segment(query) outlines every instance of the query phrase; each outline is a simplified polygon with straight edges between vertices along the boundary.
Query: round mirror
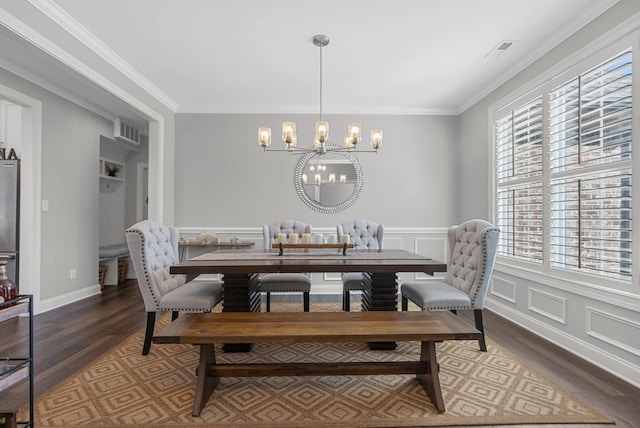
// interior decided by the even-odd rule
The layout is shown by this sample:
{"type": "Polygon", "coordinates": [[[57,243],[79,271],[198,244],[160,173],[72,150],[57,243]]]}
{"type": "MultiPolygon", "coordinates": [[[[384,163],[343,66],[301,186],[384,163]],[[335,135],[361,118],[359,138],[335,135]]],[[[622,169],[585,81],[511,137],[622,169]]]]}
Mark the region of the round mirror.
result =
{"type": "Polygon", "coordinates": [[[294,174],[294,182],[297,193],[306,205],[313,209],[322,213],[336,213],[345,210],[355,202],[361,193],[364,183],[363,171],[360,163],[355,154],[347,151],[331,151],[339,148],[331,145],[327,145],[328,152],[323,154],[312,152],[302,155],[297,164],[294,174]]]}

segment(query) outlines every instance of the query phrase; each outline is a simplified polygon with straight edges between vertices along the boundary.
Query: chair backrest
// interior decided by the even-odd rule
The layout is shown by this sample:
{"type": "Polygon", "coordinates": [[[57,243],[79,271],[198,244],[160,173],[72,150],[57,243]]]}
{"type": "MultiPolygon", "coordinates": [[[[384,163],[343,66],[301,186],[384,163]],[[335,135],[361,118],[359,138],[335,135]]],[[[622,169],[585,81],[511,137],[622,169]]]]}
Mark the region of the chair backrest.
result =
{"type": "Polygon", "coordinates": [[[366,220],[359,219],[351,222],[342,223],[337,225],[337,233],[339,242],[342,235],[349,235],[356,249],[370,249],[374,250],[383,249],[383,245],[384,225],[366,220]]]}
{"type": "Polygon", "coordinates": [[[311,233],[311,225],[295,220],[284,220],[284,221],[265,224],[263,228],[264,249],[268,251],[271,247],[271,244],[277,242],[278,234],[284,233],[288,236],[292,233],[297,233],[299,238],[301,238],[303,233],[311,233]]]}
{"type": "Polygon", "coordinates": [[[125,235],[132,263],[147,312],[158,311],[161,298],[164,294],[185,284],[185,275],[170,275],[169,270],[170,266],[178,263],[178,242],[179,234],[177,229],[152,220],[144,220],[125,230],[125,235]]]}
{"type": "Polygon", "coordinates": [[[445,275],[444,282],[469,294],[471,301],[472,309],[482,309],[489,285],[496,255],[499,232],[498,228],[484,220],[475,219],[464,222],[460,225],[450,227],[448,231],[448,238],[450,254],[447,270],[445,275]]]}

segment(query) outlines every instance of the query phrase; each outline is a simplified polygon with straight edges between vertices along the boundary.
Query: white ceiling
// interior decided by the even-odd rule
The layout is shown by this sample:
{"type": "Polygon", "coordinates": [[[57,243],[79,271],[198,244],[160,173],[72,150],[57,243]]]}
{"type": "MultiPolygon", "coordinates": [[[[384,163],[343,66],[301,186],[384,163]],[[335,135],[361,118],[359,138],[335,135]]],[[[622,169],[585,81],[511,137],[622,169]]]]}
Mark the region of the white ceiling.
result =
{"type": "Polygon", "coordinates": [[[314,34],[327,34],[332,41],[323,51],[323,111],[329,113],[459,114],[614,4],[615,0],[323,0],[90,0],[29,0],[36,6],[114,64],[176,112],[319,112],[319,49],[312,44],[314,34]],[[489,54],[504,41],[513,41],[513,45],[500,55],[489,54]]]}

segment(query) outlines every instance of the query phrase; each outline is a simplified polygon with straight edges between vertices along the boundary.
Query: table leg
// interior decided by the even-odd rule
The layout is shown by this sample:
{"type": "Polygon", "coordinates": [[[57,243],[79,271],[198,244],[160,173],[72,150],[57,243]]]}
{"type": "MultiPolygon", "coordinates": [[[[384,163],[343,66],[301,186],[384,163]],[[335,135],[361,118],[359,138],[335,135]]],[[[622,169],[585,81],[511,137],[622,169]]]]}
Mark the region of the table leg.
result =
{"type": "MultiPolygon", "coordinates": [[[[373,273],[364,272],[362,278],[362,287],[363,291],[362,302],[362,311],[397,311],[397,294],[398,288],[396,272],[371,272],[373,273]]],[[[370,342],[368,345],[371,350],[395,350],[397,346],[395,342],[370,342]]]]}
{"type": "MultiPolygon", "coordinates": [[[[260,312],[259,274],[252,273],[250,274],[225,274],[222,279],[223,283],[223,312],[260,312]]],[[[252,344],[224,344],[222,349],[226,352],[250,352],[252,344]]]]}
{"type": "Polygon", "coordinates": [[[200,345],[200,357],[197,372],[196,390],[193,408],[192,412],[192,416],[199,416],[207,401],[210,396],[215,389],[219,382],[219,378],[217,377],[210,376],[210,366],[215,363],[215,352],[213,344],[200,345]]]}
{"type": "Polygon", "coordinates": [[[416,376],[418,380],[436,408],[440,412],[444,412],[445,408],[439,380],[439,366],[436,357],[436,353],[435,342],[431,341],[426,341],[421,343],[421,356],[420,361],[427,362],[427,374],[417,374],[416,376]]]}

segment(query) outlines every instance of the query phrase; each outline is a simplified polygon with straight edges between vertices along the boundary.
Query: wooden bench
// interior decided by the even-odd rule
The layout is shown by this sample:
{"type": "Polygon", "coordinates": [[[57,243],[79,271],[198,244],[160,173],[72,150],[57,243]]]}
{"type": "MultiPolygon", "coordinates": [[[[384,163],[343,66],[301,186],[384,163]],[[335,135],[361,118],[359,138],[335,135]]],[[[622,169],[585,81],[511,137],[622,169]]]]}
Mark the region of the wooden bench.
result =
{"type": "Polygon", "coordinates": [[[435,342],[447,340],[477,340],[481,337],[480,332],[460,318],[449,312],[408,312],[372,311],[371,312],[271,313],[227,312],[222,313],[184,314],[164,328],[153,339],[155,343],[176,343],[200,345],[200,357],[197,376],[196,394],[192,414],[198,416],[218,383],[220,377],[299,376],[403,374],[415,374],[437,410],[444,413],[445,408],[439,382],[435,342]],[[257,364],[216,364],[214,343],[261,343],[334,342],[383,342],[387,341],[421,341],[421,355],[419,361],[377,362],[341,362],[257,364]]]}

